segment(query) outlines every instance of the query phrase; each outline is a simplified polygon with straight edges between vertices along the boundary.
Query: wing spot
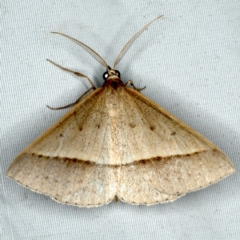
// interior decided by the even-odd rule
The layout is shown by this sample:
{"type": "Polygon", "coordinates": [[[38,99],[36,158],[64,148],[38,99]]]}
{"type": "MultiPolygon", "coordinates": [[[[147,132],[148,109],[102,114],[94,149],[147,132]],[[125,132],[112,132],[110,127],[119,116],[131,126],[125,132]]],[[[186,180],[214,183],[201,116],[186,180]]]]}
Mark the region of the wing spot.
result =
{"type": "Polygon", "coordinates": [[[84,129],[81,127],[79,127],[79,131],[82,131],[84,129]]]}
{"type": "Polygon", "coordinates": [[[133,128],[136,126],[134,123],[129,123],[129,126],[133,128]]]}
{"type": "Polygon", "coordinates": [[[154,131],[156,127],[154,126],[150,126],[150,130],[154,131]]]}
{"type": "Polygon", "coordinates": [[[100,128],[100,124],[98,124],[97,126],[98,130],[100,128]]]}
{"type": "Polygon", "coordinates": [[[174,132],[171,133],[171,136],[177,135],[176,134],[175,130],[174,132]]]}

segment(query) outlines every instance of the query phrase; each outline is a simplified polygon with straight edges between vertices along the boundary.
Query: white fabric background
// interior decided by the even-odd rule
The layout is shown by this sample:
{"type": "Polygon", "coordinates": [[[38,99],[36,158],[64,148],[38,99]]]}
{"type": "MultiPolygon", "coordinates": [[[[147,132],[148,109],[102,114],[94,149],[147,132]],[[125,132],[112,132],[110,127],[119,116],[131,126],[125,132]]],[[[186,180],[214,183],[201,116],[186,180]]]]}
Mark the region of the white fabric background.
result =
{"type": "Polygon", "coordinates": [[[26,0],[16,1],[3,0],[1,8],[1,136],[0,235],[0,239],[161,239],[238,239],[240,232],[240,197],[239,192],[240,122],[240,2],[232,0],[175,1],[91,0],[78,0],[60,1],[54,0],[30,1],[26,0]],[[5,177],[6,170],[16,155],[64,114],[67,110],[53,111],[46,108],[47,104],[54,107],[66,105],[76,100],[89,86],[86,80],[76,77],[53,66],[44,59],[48,58],[64,66],[81,72],[89,76],[97,86],[101,86],[104,68],[76,44],[58,35],[52,35],[50,31],[58,31],[79,39],[97,51],[111,66],[117,55],[126,42],[141,28],[151,20],[161,14],[165,16],[148,28],[134,44],[118,66],[123,82],[131,78],[138,87],[148,86],[143,93],[211,140],[227,154],[237,169],[235,174],[206,189],[188,194],[173,203],[149,207],[143,206],[133,206],[122,203],[113,203],[99,208],[85,209],[58,204],[49,198],[26,189],[5,177]]]}

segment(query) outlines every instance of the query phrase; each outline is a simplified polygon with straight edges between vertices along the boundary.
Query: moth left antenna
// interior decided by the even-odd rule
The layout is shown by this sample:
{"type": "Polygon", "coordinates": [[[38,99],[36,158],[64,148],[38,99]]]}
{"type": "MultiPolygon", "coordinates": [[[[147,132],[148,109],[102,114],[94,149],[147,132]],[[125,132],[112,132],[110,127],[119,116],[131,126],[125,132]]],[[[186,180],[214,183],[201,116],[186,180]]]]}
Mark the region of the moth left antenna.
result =
{"type": "Polygon", "coordinates": [[[50,32],[54,34],[58,34],[63,36],[78,44],[80,46],[87,52],[96,60],[107,69],[108,69],[108,65],[104,59],[96,52],[91,48],[85,44],[80,41],[79,41],[76,39],[62,33],[56,32],[50,32]]]}
{"type": "Polygon", "coordinates": [[[113,69],[115,69],[116,65],[119,63],[122,58],[126,53],[133,43],[141,34],[148,26],[158,19],[164,16],[162,15],[159,16],[146,25],[131,38],[123,48],[119,54],[118,55],[114,63],[114,65],[113,69]]]}

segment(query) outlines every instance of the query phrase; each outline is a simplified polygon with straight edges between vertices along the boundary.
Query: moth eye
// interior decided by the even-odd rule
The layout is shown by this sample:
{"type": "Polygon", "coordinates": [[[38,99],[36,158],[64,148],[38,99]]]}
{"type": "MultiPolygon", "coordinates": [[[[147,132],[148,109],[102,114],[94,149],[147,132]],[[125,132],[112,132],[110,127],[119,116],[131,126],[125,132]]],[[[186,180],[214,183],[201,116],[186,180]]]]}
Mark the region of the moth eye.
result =
{"type": "Polygon", "coordinates": [[[119,77],[120,77],[120,72],[117,70],[115,70],[116,75],[119,77]]]}
{"type": "Polygon", "coordinates": [[[106,80],[107,80],[108,76],[108,73],[106,71],[103,75],[103,79],[106,80]]]}

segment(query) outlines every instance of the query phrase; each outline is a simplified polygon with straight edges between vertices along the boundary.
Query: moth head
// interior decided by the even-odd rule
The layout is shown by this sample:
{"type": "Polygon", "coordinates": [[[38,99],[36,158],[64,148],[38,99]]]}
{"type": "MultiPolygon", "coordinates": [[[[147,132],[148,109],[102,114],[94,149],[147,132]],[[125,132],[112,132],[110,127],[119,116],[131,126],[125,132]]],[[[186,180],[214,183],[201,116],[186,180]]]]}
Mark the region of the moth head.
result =
{"type": "Polygon", "coordinates": [[[108,66],[108,69],[106,71],[105,73],[104,71],[103,78],[105,81],[109,79],[120,79],[120,72],[118,70],[112,69],[108,66]]]}
{"type": "Polygon", "coordinates": [[[149,25],[158,19],[162,17],[162,15],[156,18],[146,25],[131,38],[123,48],[118,55],[114,63],[113,68],[114,69],[111,69],[103,58],[96,52],[91,48],[82,42],[81,42],[76,39],[62,33],[56,32],[52,32],[52,33],[61,35],[67,38],[76,43],[80,46],[99,62],[102,65],[106,68],[106,72],[104,72],[103,77],[104,80],[120,80],[120,75],[119,71],[115,70],[116,66],[120,61],[126,53],[130,47],[133,43],[149,25]]]}

